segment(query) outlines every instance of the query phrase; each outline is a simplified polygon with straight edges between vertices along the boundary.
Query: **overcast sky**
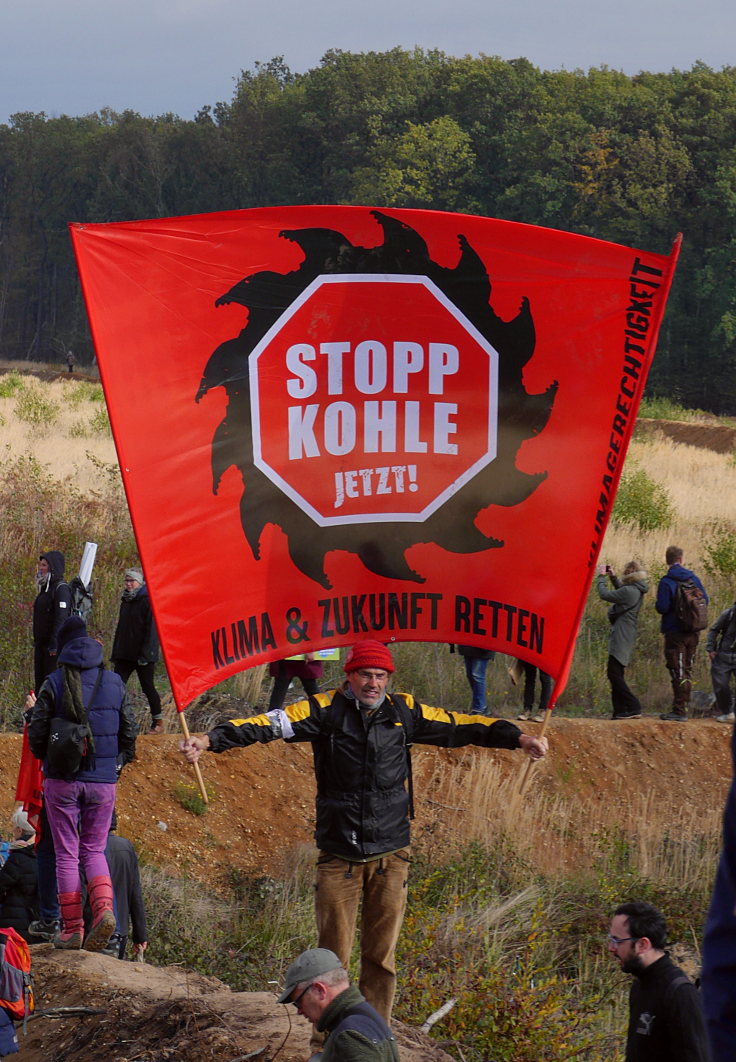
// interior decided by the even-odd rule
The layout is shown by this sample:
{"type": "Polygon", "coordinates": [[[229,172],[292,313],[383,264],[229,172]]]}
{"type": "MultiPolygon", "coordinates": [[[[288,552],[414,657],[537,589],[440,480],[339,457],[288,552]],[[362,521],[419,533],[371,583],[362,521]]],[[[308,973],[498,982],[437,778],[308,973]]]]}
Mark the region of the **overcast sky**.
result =
{"type": "Polygon", "coordinates": [[[643,70],[689,69],[698,59],[717,69],[736,63],[736,0],[505,0],[296,0],[121,0],[0,0],[0,123],[19,111],[79,115],[108,106],[116,110],[131,109],[148,116],[171,112],[190,119],[202,105],[231,100],[239,71],[281,54],[293,72],[303,72],[315,66],[330,47],[351,51],[386,50],[396,46],[438,48],[450,55],[496,55],[506,59],[523,56],[544,69],[586,69],[604,64],[631,74],[643,70]]]}

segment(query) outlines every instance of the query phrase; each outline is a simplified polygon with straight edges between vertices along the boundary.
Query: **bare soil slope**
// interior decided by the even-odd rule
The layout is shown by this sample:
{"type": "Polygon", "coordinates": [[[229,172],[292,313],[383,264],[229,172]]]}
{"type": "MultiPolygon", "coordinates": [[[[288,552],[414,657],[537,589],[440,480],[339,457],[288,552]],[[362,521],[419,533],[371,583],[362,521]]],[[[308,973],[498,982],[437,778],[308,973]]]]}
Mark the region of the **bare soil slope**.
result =
{"type": "Polygon", "coordinates": [[[736,429],[720,423],[714,418],[712,422],[706,421],[686,421],[688,422],[651,419],[637,419],[636,430],[639,435],[660,433],[678,443],[711,450],[717,453],[730,454],[736,450],[736,429]]]}
{"type": "MultiPolygon", "coordinates": [[[[288,1016],[269,993],[232,993],[226,986],[175,967],[158,968],[144,964],[118,962],[104,956],[56,952],[47,944],[33,947],[39,1009],[81,1005],[100,1009],[101,1013],[55,1018],[40,1016],[31,1020],[18,1062],[43,1062],[136,1060],[150,1062],[173,1058],[204,1060],[278,1059],[285,1062],[308,1057],[306,1022],[288,1016]]],[[[280,875],[293,859],[294,851],[311,843],[313,784],[310,749],[281,743],[204,758],[205,777],[214,794],[209,812],[199,817],[184,809],[175,794],[176,786],[192,784],[191,772],[177,752],[178,735],[140,738],[137,762],[125,770],[117,795],[121,831],[146,851],[149,860],[217,889],[232,864],[252,874],[280,875]]],[[[705,719],[670,725],[651,718],[624,722],[553,718],[550,728],[551,754],[536,770],[531,784],[562,802],[621,809],[642,797],[676,808],[688,803],[702,809],[721,807],[730,781],[729,727],[705,719]]],[[[467,813],[474,800],[461,778],[478,757],[493,756],[513,784],[521,764],[519,753],[420,749],[414,754],[417,815],[413,836],[439,853],[452,846],[459,816],[467,813]]],[[[11,811],[21,737],[0,734],[0,814],[7,819],[11,811]]],[[[397,1028],[404,1062],[446,1062],[447,1057],[417,1031],[397,1028]]]]}
{"type": "MultiPolygon", "coordinates": [[[[38,1014],[30,1020],[26,1038],[20,1032],[21,1052],[16,1056],[20,1062],[116,1062],[122,1060],[153,1062],[174,1059],[190,1062],[235,1062],[253,1058],[291,1062],[309,1058],[309,1024],[295,1015],[292,1008],[278,1005],[272,993],[232,993],[224,983],[173,967],[159,968],[145,964],[121,962],[100,954],[56,952],[50,944],[33,946],[34,976],[40,1001],[38,1014]],[[58,1007],[83,1008],[81,1013],[62,1016],[52,1014],[58,1007]],[[48,1016],[40,1012],[50,999],[48,1016]]],[[[421,1033],[396,1023],[396,1032],[403,1062],[450,1062],[449,1056],[421,1033]]]]}
{"type": "MultiPolygon", "coordinates": [[[[150,862],[174,873],[197,879],[214,889],[222,886],[233,864],[248,874],[278,876],[291,869],[294,851],[312,844],[314,785],[310,746],[279,743],[202,757],[203,776],[214,797],[206,814],[197,817],[181,805],[180,796],[195,791],[194,775],[178,752],[179,735],[140,736],[136,762],[124,770],[118,790],[119,833],[130,838],[150,862]]],[[[707,719],[678,724],[650,718],[613,723],[609,720],[572,719],[553,716],[549,731],[551,755],[534,769],[532,785],[564,802],[590,801],[605,807],[628,804],[643,795],[672,807],[691,805],[703,809],[723,806],[730,776],[729,727],[707,719]]],[[[452,769],[490,755],[513,780],[526,760],[517,752],[470,749],[452,750],[416,747],[413,754],[416,804],[415,841],[431,834],[434,849],[450,844],[456,834],[456,817],[473,805],[473,796],[457,780],[449,789],[452,769]]],[[[21,740],[20,735],[0,734],[0,816],[7,821],[11,813],[21,740]]],[[[524,724],[529,731],[540,730],[539,724],[524,724]]]]}

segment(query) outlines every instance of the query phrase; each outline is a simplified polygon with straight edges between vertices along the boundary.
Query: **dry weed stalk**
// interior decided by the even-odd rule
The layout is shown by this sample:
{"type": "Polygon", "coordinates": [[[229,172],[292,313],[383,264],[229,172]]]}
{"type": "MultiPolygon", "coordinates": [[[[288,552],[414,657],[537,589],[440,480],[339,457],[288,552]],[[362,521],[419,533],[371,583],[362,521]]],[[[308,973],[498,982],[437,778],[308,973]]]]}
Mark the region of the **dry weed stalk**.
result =
{"type": "Polygon", "coordinates": [[[490,757],[464,756],[447,775],[445,794],[440,798],[446,807],[459,809],[453,824],[453,841],[458,848],[475,841],[490,849],[506,840],[514,853],[543,874],[557,877],[590,867],[593,852],[603,865],[607,857],[601,835],[624,838],[633,866],[647,879],[676,882],[685,888],[708,879],[716,863],[720,847],[721,809],[684,806],[676,808],[655,799],[651,793],[619,793],[615,801],[607,803],[592,799],[550,797],[531,784],[522,796],[518,791],[518,776],[490,757]]]}
{"type": "Polygon", "coordinates": [[[261,697],[261,692],[267,665],[260,665],[248,669],[237,674],[234,679],[234,688],[235,696],[243,699],[251,705],[257,705],[261,697]]]}
{"type": "Polygon", "coordinates": [[[443,802],[461,811],[453,825],[453,840],[459,848],[471,842],[477,842],[489,849],[507,838],[516,853],[544,873],[560,872],[564,867],[568,852],[568,837],[573,809],[559,798],[547,796],[535,788],[533,781],[522,796],[518,790],[518,769],[510,771],[491,757],[471,755],[458,761],[447,777],[443,802]]]}

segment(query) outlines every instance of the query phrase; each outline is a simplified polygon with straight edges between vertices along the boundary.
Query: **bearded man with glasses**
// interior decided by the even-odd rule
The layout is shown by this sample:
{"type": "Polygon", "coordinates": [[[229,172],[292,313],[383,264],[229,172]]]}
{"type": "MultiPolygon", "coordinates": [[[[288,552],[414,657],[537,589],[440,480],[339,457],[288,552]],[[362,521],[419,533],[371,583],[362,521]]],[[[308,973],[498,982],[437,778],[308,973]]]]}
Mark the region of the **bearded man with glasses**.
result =
{"type": "Polygon", "coordinates": [[[609,950],[624,972],[633,975],[629,1004],[630,1011],[625,1062],[709,1062],[709,1054],[698,990],[681,969],[674,964],[664,949],[667,941],[667,928],[663,915],[650,904],[637,901],[621,904],[614,913],[607,940],[609,950]]]}

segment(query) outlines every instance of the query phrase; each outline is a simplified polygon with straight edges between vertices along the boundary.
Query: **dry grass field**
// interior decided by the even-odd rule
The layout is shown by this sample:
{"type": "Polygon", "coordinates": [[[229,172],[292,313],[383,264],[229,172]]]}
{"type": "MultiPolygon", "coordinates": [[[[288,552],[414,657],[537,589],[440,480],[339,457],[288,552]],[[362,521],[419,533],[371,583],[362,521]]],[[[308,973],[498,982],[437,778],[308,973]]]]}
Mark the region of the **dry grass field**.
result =
{"type": "Polygon", "coordinates": [[[669,528],[644,534],[614,525],[609,526],[601,556],[620,569],[628,558],[640,557],[649,568],[664,564],[664,551],[671,542],[681,545],[685,552],[686,565],[701,570],[704,540],[716,523],[726,523],[736,529],[736,462],[733,454],[725,455],[712,450],[677,442],[660,434],[642,439],[635,438],[630,447],[626,466],[635,462],[667,491],[675,510],[674,521],[669,528]]]}
{"type": "MultiPolygon", "coordinates": [[[[107,420],[101,386],[90,379],[55,371],[54,365],[42,368],[44,378],[28,375],[0,361],[0,451],[9,456],[32,455],[55,480],[74,483],[81,491],[95,493],[100,487],[101,471],[116,464],[115,449],[107,420]]],[[[687,558],[696,568],[702,561],[703,537],[716,522],[736,524],[736,462],[733,455],[675,441],[660,433],[633,440],[626,465],[638,464],[668,492],[676,513],[671,527],[647,534],[612,525],[608,531],[601,556],[619,567],[632,556],[639,556],[648,567],[661,564],[665,547],[673,541],[683,546],[687,558]]]]}
{"type": "Polygon", "coordinates": [[[107,418],[101,385],[72,375],[49,380],[13,373],[0,376],[0,451],[9,457],[30,456],[36,459],[41,467],[57,481],[75,484],[83,493],[94,493],[100,486],[100,466],[116,463],[115,449],[107,418]],[[13,380],[20,380],[19,386],[13,386],[13,380]]]}

